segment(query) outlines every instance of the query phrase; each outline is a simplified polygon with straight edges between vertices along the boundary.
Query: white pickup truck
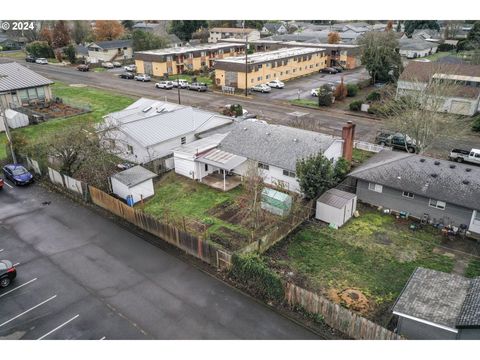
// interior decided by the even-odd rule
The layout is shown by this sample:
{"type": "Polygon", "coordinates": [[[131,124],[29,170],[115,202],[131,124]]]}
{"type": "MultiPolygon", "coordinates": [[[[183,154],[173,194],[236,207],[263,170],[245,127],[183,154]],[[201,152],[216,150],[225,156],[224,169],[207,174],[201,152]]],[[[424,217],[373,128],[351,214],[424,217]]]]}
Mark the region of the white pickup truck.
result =
{"type": "Polygon", "coordinates": [[[478,165],[480,165],[480,149],[471,149],[470,151],[461,149],[453,149],[450,153],[449,158],[450,160],[460,162],[466,162],[478,165]]]}

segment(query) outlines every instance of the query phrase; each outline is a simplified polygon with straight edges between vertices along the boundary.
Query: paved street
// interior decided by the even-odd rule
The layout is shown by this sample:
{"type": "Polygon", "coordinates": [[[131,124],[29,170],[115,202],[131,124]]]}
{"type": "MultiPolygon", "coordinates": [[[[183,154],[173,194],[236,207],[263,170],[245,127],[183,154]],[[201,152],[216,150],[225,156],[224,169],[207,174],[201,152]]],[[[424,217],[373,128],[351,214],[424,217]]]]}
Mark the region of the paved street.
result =
{"type": "Polygon", "coordinates": [[[8,184],[0,192],[0,258],[8,259],[17,264],[18,277],[8,288],[0,290],[0,339],[317,339],[316,335],[265,307],[234,289],[159,249],[111,221],[100,216],[94,212],[37,185],[17,189],[8,184]]]}

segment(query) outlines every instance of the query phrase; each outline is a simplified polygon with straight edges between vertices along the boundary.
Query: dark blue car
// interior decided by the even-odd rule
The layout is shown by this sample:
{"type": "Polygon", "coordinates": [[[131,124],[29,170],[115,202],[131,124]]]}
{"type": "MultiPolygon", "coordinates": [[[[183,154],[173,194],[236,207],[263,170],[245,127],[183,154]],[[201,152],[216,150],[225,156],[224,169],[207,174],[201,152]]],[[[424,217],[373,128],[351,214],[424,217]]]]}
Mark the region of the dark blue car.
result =
{"type": "Polygon", "coordinates": [[[33,182],[33,176],[26,168],[19,164],[10,164],[3,167],[3,172],[6,179],[8,179],[16,185],[25,185],[29,184],[33,182]]]}

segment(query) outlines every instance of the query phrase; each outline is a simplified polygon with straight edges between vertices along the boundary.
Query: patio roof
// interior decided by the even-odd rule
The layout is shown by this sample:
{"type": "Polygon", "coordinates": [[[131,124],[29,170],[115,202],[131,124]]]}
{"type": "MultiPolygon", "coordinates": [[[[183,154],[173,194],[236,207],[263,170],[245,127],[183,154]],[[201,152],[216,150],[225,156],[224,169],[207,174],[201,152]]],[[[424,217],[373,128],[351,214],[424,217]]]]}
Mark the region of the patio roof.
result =
{"type": "Polygon", "coordinates": [[[235,155],[225,151],[217,149],[213,149],[204,155],[196,159],[199,162],[214,166],[227,171],[231,171],[238,166],[244,163],[247,159],[246,157],[235,155]]]}

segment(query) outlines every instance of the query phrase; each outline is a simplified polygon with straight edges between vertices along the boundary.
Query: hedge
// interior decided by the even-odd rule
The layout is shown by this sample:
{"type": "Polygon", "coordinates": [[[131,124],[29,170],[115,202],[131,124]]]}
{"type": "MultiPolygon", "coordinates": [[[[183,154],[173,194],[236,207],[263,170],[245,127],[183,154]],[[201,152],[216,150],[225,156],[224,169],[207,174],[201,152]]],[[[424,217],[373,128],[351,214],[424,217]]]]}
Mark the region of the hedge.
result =
{"type": "Polygon", "coordinates": [[[362,100],[354,100],[356,101],[352,101],[349,105],[350,110],[353,111],[359,111],[361,110],[361,106],[363,102],[362,100]]]}
{"type": "Polygon", "coordinates": [[[348,97],[352,97],[356,96],[359,90],[359,88],[357,84],[347,84],[347,95],[348,97]]]}
{"type": "Polygon", "coordinates": [[[256,295],[267,301],[272,300],[280,302],[284,299],[284,289],[279,276],[266,265],[259,255],[255,254],[234,254],[232,257],[232,267],[229,274],[236,280],[245,285],[256,295]]]}

